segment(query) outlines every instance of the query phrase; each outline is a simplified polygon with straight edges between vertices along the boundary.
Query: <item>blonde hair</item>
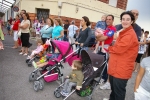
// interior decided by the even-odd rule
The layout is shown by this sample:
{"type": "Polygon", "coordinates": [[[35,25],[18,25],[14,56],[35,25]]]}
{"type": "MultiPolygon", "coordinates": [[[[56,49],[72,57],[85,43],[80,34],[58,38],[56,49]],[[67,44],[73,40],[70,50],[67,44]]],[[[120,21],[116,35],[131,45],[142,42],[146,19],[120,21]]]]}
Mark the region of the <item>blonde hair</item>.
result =
{"type": "Polygon", "coordinates": [[[81,70],[82,68],[82,62],[79,60],[74,60],[73,63],[74,67],[78,69],[76,70],[81,70]]]}
{"type": "Polygon", "coordinates": [[[41,39],[37,39],[37,43],[39,43],[43,44],[43,41],[41,39]]]}
{"type": "Polygon", "coordinates": [[[55,18],[55,20],[60,24],[58,25],[63,26],[62,21],[60,18],[55,18]]]}

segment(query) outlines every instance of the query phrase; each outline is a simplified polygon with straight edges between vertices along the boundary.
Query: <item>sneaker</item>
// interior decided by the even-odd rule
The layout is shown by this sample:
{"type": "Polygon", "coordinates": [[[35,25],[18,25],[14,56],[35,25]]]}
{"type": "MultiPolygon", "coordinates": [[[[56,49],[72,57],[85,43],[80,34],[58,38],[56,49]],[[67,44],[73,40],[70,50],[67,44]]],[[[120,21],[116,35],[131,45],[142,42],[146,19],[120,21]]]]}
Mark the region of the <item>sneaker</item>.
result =
{"type": "Polygon", "coordinates": [[[37,63],[36,65],[35,61],[33,61],[32,64],[36,70],[37,67],[38,69],[37,63]]]}
{"type": "Polygon", "coordinates": [[[100,89],[104,90],[107,89],[109,89],[107,90],[111,89],[110,83],[108,82],[107,81],[104,85],[100,86],[100,89]]]}
{"type": "Polygon", "coordinates": [[[104,79],[101,79],[99,84],[102,85],[106,82],[105,81],[104,79]]]}
{"type": "Polygon", "coordinates": [[[19,55],[23,55],[23,52],[22,52],[20,53],[19,54],[19,55]]]}
{"type": "Polygon", "coordinates": [[[25,53],[24,56],[27,56],[29,54],[25,53]]]}
{"type": "Polygon", "coordinates": [[[109,98],[103,98],[103,100],[109,100],[109,98]]]}
{"type": "Polygon", "coordinates": [[[61,94],[64,96],[68,96],[69,94],[69,93],[65,91],[61,91],[61,94]]]}

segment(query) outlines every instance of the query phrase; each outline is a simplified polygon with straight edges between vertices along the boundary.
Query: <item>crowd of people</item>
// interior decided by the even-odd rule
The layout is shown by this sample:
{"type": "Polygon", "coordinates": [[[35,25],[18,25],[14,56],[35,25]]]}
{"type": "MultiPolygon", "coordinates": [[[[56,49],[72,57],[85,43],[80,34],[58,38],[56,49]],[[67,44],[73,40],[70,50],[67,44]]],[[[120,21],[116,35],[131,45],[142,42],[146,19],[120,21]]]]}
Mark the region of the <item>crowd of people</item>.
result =
{"type": "MultiPolygon", "coordinates": [[[[10,18],[7,23],[8,35],[12,35],[13,31],[14,41],[14,45],[12,48],[16,49],[20,46],[22,47],[20,51],[20,55],[25,55],[23,56],[29,55],[28,48],[32,45],[29,41],[30,36],[36,37],[38,44],[40,50],[42,48],[40,44],[45,44],[47,40],[51,38],[55,40],[66,41],[70,42],[70,44],[74,43],[77,45],[73,45],[74,51],[76,48],[83,47],[82,49],[87,50],[89,49],[89,43],[94,33],[96,44],[94,42],[95,48],[92,52],[97,54],[104,55],[109,54],[109,59],[107,68],[105,68],[100,84],[100,89],[111,89],[111,93],[109,99],[110,100],[125,100],[126,90],[126,86],[128,81],[132,76],[132,72],[138,72],[135,84],[134,92],[135,96],[135,100],[150,100],[150,81],[149,83],[150,71],[150,42],[149,31],[144,31],[136,22],[137,18],[138,20],[139,13],[137,10],[125,11],[120,16],[121,24],[114,26],[113,24],[114,20],[114,16],[110,14],[111,15],[103,15],[100,22],[99,20],[95,27],[95,31],[93,34],[90,26],[90,19],[86,16],[81,17],[81,24],[82,28],[76,27],[74,19],[71,23],[66,19],[64,25],[59,17],[54,19],[48,18],[44,19],[43,17],[40,21],[36,16],[35,21],[31,21],[28,14],[24,9],[20,13],[16,15],[15,19],[10,18]]],[[[4,34],[1,28],[4,26],[2,21],[0,21],[0,50],[5,49],[2,42],[4,39],[4,34]]],[[[36,52],[35,51],[29,56],[31,59],[36,52]]],[[[75,68],[79,66],[81,65],[74,65],[75,68]]],[[[64,91],[68,89],[66,85],[64,91]]],[[[67,79],[66,84],[69,82],[67,79]]],[[[47,62],[43,63],[47,65],[47,62]]],[[[82,63],[77,61],[75,62],[82,63]]],[[[77,89],[79,90],[79,86],[77,89]]],[[[68,91],[70,92],[70,88],[68,91]]]]}

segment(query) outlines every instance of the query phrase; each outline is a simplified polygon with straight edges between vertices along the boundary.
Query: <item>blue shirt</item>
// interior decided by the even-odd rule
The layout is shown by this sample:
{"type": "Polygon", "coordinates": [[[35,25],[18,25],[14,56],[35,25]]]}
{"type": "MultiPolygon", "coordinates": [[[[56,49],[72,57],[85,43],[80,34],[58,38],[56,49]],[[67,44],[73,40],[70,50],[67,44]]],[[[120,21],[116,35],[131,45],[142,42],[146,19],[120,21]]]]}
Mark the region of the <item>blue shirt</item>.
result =
{"type": "Polygon", "coordinates": [[[98,28],[100,28],[104,30],[106,29],[106,25],[107,26],[105,21],[98,21],[95,27],[95,29],[98,28]]]}
{"type": "Polygon", "coordinates": [[[56,38],[61,35],[61,31],[63,30],[63,27],[59,26],[56,26],[53,30],[52,34],[52,38],[56,38]]]}
{"type": "Polygon", "coordinates": [[[53,28],[54,27],[48,27],[50,26],[46,25],[40,30],[40,32],[42,36],[42,38],[50,38],[52,34],[53,28]]]}

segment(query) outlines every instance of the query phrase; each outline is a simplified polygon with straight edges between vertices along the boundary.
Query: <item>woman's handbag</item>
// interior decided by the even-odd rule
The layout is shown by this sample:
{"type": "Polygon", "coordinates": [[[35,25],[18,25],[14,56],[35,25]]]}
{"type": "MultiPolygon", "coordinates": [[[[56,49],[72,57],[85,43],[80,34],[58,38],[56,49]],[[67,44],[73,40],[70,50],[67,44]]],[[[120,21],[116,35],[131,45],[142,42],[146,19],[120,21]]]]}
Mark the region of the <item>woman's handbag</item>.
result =
{"type": "Polygon", "coordinates": [[[21,30],[19,30],[18,33],[18,37],[22,36],[21,35],[21,30]]]}

